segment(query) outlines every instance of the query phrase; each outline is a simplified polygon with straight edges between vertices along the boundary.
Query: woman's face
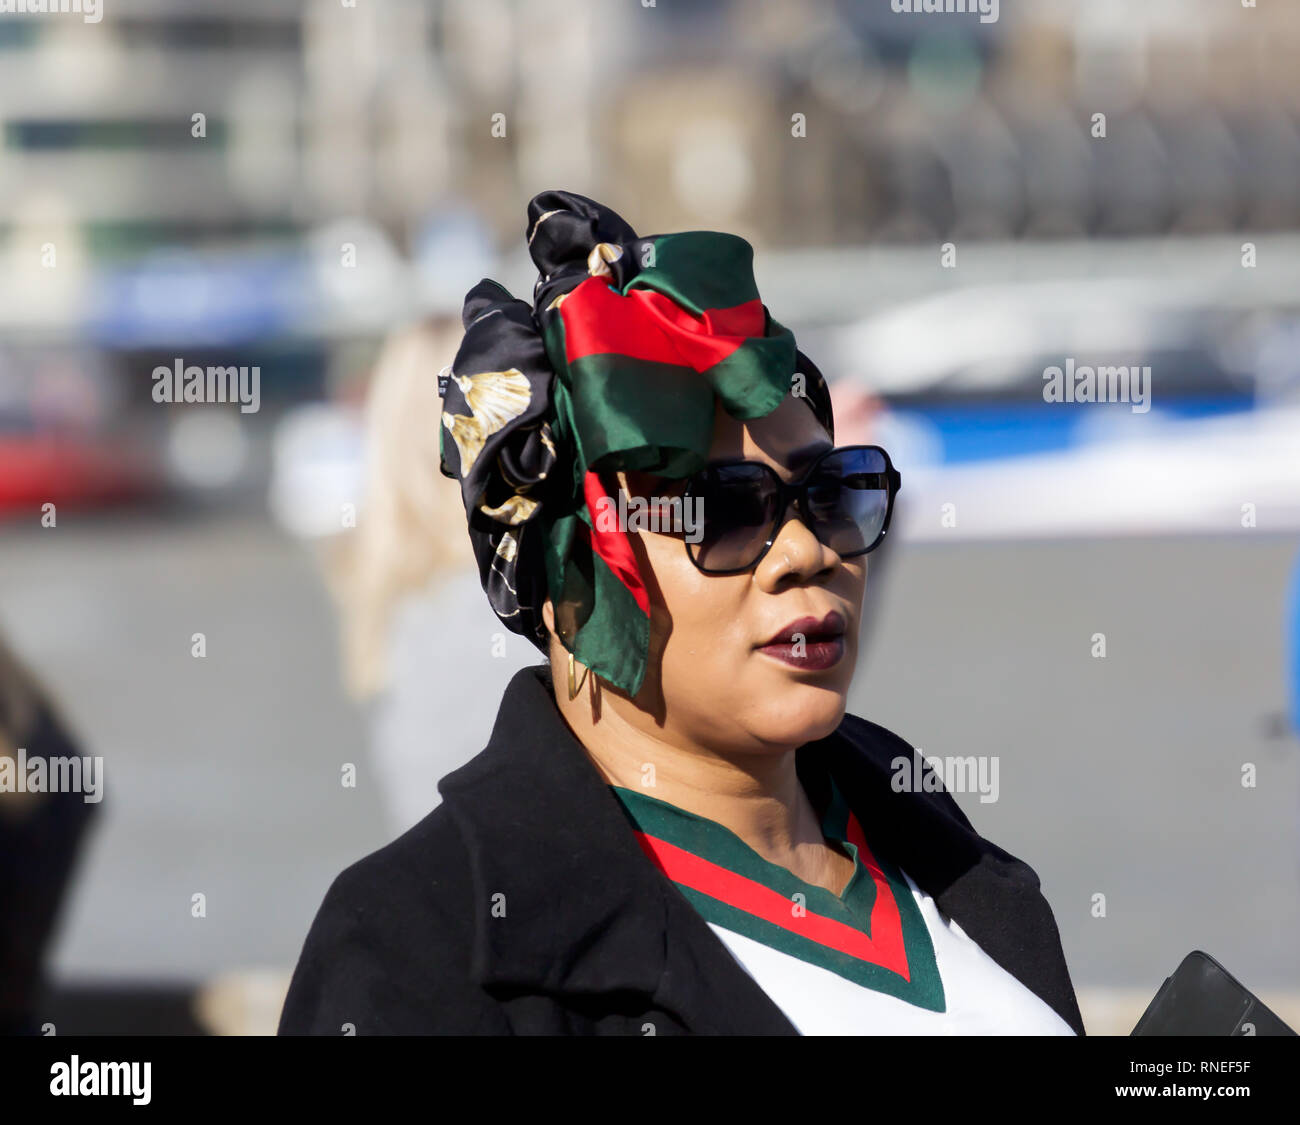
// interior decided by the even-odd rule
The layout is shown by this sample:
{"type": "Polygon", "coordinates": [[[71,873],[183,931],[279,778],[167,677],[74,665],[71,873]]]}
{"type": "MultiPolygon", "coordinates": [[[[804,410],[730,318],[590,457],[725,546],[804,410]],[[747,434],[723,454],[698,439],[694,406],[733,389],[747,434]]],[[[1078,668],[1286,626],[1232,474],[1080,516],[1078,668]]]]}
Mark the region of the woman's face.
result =
{"type": "MultiPolygon", "coordinates": [[[[630,535],[647,586],[652,608],[650,658],[644,685],[633,703],[604,687],[602,707],[614,706],[627,721],[673,743],[724,753],[748,753],[785,750],[829,734],[841,722],[857,656],[857,635],[867,568],[865,555],[845,560],[820,542],[791,508],[771,547],[753,569],[737,575],[705,575],[688,558],[683,536],[646,532],[630,535]],[[803,635],[803,643],[789,643],[791,631],[803,635]],[[785,633],[785,645],[768,643],[785,633]]],[[[785,481],[801,478],[812,458],[833,444],[805,402],[788,396],[780,407],[765,418],[743,423],[718,409],[709,460],[745,459],[765,462],[785,481]]],[[[668,482],[631,473],[625,479],[632,495],[662,495],[668,482]]]]}

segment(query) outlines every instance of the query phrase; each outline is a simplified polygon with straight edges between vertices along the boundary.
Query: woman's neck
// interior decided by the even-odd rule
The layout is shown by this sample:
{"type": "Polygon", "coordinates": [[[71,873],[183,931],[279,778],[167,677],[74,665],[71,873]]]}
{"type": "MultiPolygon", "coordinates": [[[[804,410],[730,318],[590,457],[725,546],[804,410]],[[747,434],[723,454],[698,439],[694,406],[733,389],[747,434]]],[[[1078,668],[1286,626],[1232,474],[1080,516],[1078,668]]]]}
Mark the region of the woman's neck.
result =
{"type": "Polygon", "coordinates": [[[818,816],[800,783],[796,770],[796,747],[769,749],[752,753],[723,753],[700,746],[684,746],[657,727],[650,729],[622,713],[633,704],[601,689],[592,675],[574,700],[568,700],[563,676],[555,676],[556,701],[563,717],[606,783],[639,792],[725,826],[766,860],[787,869],[806,882],[841,893],[854,867],[846,852],[824,838],[818,816]]]}

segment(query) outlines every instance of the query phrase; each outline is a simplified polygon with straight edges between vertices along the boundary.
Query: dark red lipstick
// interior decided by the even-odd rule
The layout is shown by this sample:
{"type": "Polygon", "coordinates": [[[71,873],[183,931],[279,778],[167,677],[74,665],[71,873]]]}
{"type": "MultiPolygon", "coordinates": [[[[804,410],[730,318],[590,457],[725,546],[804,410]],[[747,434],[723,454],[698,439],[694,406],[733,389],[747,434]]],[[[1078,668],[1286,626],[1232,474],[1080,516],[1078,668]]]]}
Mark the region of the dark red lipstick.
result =
{"type": "Polygon", "coordinates": [[[791,666],[810,671],[825,670],[837,664],[843,657],[845,649],[844,635],[846,624],[844,617],[837,612],[832,611],[822,618],[804,616],[789,623],[779,632],[758,647],[760,651],[791,666]]]}

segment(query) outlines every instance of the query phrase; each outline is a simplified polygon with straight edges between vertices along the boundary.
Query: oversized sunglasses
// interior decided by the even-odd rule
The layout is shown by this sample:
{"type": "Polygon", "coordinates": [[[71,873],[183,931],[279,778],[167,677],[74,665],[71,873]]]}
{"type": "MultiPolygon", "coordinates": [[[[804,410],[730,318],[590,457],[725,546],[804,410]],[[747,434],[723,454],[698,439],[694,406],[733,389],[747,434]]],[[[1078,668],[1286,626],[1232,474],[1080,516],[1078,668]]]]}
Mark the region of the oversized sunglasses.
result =
{"type": "Polygon", "coordinates": [[[686,543],[689,558],[703,574],[739,574],[755,566],[768,552],[785,522],[786,509],[793,503],[807,526],[819,541],[842,558],[858,557],[872,551],[883,539],[889,527],[895,497],[901,486],[901,478],[883,447],[862,445],[830,448],[816,458],[799,480],[786,484],[767,463],[741,460],[711,464],[688,480],[683,497],[700,516],[700,529],[686,543]]]}

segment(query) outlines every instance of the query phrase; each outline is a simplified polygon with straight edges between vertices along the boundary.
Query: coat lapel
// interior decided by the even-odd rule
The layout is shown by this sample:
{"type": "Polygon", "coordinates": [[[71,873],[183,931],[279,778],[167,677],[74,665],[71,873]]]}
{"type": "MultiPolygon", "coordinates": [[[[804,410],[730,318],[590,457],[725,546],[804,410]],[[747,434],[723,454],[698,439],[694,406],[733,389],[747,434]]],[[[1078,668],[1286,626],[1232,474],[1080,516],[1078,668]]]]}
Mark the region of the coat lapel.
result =
{"type": "Polygon", "coordinates": [[[795,1029],[675,888],[644,856],[617,801],[561,717],[553,699],[549,669],[544,665],[521,670],[508,685],[488,747],[471,762],[445,777],[438,788],[467,845],[477,898],[473,970],[481,986],[498,992],[535,991],[581,1001],[613,993],[640,995],[647,1005],[673,1013],[690,1031],[717,1034],[796,1034],[795,1029]]]}

